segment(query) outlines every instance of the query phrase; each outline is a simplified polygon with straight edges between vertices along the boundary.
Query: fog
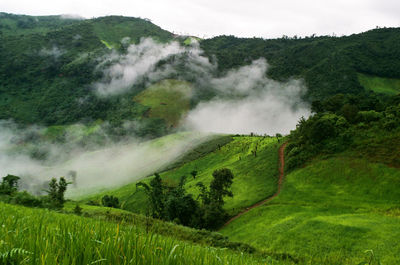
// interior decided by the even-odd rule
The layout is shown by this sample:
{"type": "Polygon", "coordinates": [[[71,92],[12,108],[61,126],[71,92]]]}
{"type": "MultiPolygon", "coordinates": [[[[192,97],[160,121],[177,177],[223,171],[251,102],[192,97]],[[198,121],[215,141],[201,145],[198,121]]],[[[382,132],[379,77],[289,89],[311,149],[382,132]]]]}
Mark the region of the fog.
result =
{"type": "MultiPolygon", "coordinates": [[[[156,63],[174,54],[182,53],[184,50],[177,42],[165,43],[167,44],[157,43],[150,38],[143,38],[141,42],[137,45],[130,45],[127,50],[127,54],[119,54],[115,51],[111,54],[105,57],[100,65],[112,63],[112,65],[104,70],[105,80],[94,85],[99,95],[105,96],[110,95],[120,94],[130,89],[130,87],[155,70],[156,63]]],[[[123,44],[129,41],[125,38],[121,40],[123,44]]]]}
{"type": "Polygon", "coordinates": [[[109,142],[104,145],[80,147],[73,137],[67,137],[68,140],[62,143],[56,143],[37,139],[43,136],[43,128],[37,127],[31,127],[20,129],[13,123],[8,121],[0,121],[0,176],[11,174],[21,177],[21,188],[36,194],[43,194],[49,180],[53,177],[57,178],[64,176],[71,182],[71,172],[76,173],[76,181],[69,189],[69,195],[87,194],[102,188],[108,188],[117,187],[134,181],[154,173],[176,160],[180,156],[209,138],[210,134],[185,132],[167,136],[154,140],[144,141],[131,137],[120,142],[109,142]],[[41,150],[49,151],[49,156],[44,159],[35,159],[32,155],[32,149],[39,146],[41,150]]]}
{"type": "Polygon", "coordinates": [[[259,60],[253,61],[251,65],[245,66],[238,69],[229,71],[226,75],[220,78],[210,78],[211,85],[219,92],[218,96],[210,101],[200,103],[188,114],[184,122],[186,127],[196,131],[226,133],[237,134],[235,133],[246,134],[254,133],[272,135],[278,133],[288,134],[290,130],[294,129],[298,121],[302,116],[306,117],[310,115],[309,106],[301,100],[301,96],[306,92],[306,88],[301,80],[292,80],[284,83],[275,81],[267,78],[265,74],[267,70],[268,66],[264,58],[259,60]]]}

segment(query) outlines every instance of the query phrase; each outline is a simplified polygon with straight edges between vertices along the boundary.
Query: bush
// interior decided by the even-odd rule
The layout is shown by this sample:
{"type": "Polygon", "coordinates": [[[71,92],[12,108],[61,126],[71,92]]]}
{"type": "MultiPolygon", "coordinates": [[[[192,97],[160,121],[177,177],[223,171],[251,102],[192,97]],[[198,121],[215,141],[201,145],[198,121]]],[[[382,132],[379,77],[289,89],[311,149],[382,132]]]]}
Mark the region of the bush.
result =
{"type": "Polygon", "coordinates": [[[76,215],[82,215],[82,208],[77,204],[74,209],[75,210],[73,210],[76,215]]]}
{"type": "Polygon", "coordinates": [[[111,196],[105,195],[102,199],[102,205],[106,207],[118,208],[120,207],[119,203],[119,199],[117,197],[110,195],[111,196]]]}
{"type": "Polygon", "coordinates": [[[37,197],[34,196],[25,191],[21,192],[16,193],[12,200],[12,203],[22,205],[29,207],[42,207],[43,205],[42,200],[37,197]]]}

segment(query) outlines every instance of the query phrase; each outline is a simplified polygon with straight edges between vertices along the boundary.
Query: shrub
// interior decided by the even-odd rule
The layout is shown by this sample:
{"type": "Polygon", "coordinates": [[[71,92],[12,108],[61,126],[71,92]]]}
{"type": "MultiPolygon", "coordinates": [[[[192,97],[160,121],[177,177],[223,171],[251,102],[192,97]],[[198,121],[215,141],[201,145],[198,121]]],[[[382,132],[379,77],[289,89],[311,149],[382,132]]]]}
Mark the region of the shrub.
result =
{"type": "Polygon", "coordinates": [[[76,215],[82,215],[82,208],[78,205],[80,204],[77,204],[74,209],[75,210],[73,210],[76,215]]]}
{"type": "Polygon", "coordinates": [[[105,195],[102,199],[102,205],[106,207],[118,208],[120,207],[119,203],[119,199],[117,197],[110,195],[111,196],[105,195]]]}
{"type": "Polygon", "coordinates": [[[29,207],[41,207],[42,205],[42,200],[37,197],[34,196],[25,191],[21,192],[19,192],[13,197],[12,202],[16,204],[23,205],[29,207]]]}

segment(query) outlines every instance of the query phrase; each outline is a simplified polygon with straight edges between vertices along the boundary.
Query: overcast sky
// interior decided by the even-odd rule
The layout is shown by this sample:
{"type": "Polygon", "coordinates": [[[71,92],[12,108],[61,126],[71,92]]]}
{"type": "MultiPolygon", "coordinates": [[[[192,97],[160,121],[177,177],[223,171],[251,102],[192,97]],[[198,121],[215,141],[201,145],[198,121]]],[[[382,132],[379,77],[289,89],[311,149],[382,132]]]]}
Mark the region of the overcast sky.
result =
{"type": "Polygon", "coordinates": [[[180,34],[187,34],[202,37],[210,37],[223,34],[250,37],[254,36],[268,38],[279,37],[283,35],[294,36],[307,36],[312,34],[325,35],[334,33],[338,36],[361,32],[377,27],[400,27],[400,0],[273,0],[143,0],[43,0],[39,1],[31,0],[0,0],[0,11],[11,13],[35,15],[74,14],[88,18],[109,15],[119,15],[149,18],[156,24],[167,30],[180,34]]]}

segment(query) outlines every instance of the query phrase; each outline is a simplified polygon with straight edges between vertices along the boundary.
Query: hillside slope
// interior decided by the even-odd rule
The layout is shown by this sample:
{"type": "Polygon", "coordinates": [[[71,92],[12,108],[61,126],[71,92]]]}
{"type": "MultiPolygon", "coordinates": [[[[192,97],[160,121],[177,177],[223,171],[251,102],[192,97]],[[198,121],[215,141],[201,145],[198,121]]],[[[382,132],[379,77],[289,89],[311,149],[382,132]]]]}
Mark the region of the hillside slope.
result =
{"type": "MultiPolygon", "coordinates": [[[[226,203],[225,207],[230,215],[234,215],[238,213],[243,209],[270,196],[275,193],[279,174],[278,167],[278,153],[279,145],[276,138],[262,137],[236,136],[234,140],[206,155],[195,159],[175,168],[160,174],[165,182],[171,185],[176,185],[183,175],[188,177],[185,186],[189,193],[194,194],[196,198],[200,191],[196,186],[197,182],[202,182],[207,186],[212,179],[212,174],[214,170],[226,167],[232,170],[234,177],[232,188],[233,198],[226,198],[226,203]],[[194,169],[199,173],[194,179],[190,174],[194,169]]],[[[114,195],[120,199],[123,209],[139,213],[146,214],[147,198],[144,191],[136,188],[136,182],[115,190],[109,190],[88,198],[80,198],[84,201],[100,201],[101,197],[107,194],[114,195]]],[[[144,181],[148,182],[152,179],[149,178],[144,181]]]]}
{"type": "Polygon", "coordinates": [[[400,197],[400,171],[394,168],[345,155],[339,155],[325,160],[316,160],[304,168],[298,169],[285,176],[285,180],[280,195],[270,202],[247,213],[223,228],[221,232],[235,240],[247,242],[271,252],[286,253],[303,261],[320,264],[359,264],[365,257],[365,250],[373,250],[374,255],[384,264],[396,264],[400,262],[399,255],[399,239],[400,211],[398,201],[400,197]]]}

